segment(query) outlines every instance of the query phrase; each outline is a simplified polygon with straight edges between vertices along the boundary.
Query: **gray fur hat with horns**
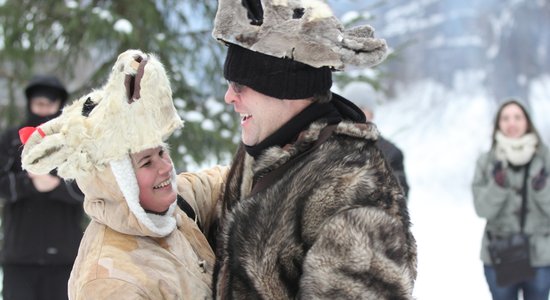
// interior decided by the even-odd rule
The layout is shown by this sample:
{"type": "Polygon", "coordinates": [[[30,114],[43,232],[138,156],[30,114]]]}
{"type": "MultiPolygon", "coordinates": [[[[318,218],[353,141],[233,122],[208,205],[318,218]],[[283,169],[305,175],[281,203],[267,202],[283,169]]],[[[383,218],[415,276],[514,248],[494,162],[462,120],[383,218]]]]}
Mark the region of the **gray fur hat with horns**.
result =
{"type": "Polygon", "coordinates": [[[342,70],[347,66],[371,67],[379,63],[386,57],[387,46],[385,40],[374,37],[374,29],[368,25],[363,25],[349,29],[345,29],[324,0],[219,0],[218,8],[213,31],[213,36],[217,39],[230,44],[234,44],[250,50],[279,58],[289,59],[306,64],[315,68],[328,67],[333,70],[342,70]]]}

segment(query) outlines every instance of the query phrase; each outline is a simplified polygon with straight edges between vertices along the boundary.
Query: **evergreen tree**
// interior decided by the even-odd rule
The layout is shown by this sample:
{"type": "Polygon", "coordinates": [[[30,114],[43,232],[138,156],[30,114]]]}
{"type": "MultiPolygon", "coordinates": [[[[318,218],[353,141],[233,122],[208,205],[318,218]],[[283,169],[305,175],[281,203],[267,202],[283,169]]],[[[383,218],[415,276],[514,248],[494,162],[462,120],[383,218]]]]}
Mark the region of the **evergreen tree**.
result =
{"type": "MultiPolygon", "coordinates": [[[[155,53],[165,65],[171,79],[174,100],[180,114],[185,121],[185,128],[175,133],[169,142],[172,147],[171,155],[178,170],[193,169],[218,163],[228,163],[239,140],[238,119],[234,114],[231,107],[222,103],[226,84],[221,71],[225,48],[210,36],[217,5],[217,0],[185,1],[167,0],[0,0],[0,130],[20,122],[25,101],[22,89],[34,73],[53,73],[66,82],[70,95],[70,100],[76,99],[104,83],[118,54],[130,48],[155,53]]],[[[337,72],[334,78],[337,86],[342,87],[354,80],[366,81],[378,90],[383,90],[378,81],[383,75],[378,69],[347,72],[337,72]]],[[[348,21],[347,26],[366,21],[363,15],[348,21]]]]}
{"type": "Polygon", "coordinates": [[[19,123],[24,103],[23,88],[34,73],[51,73],[57,75],[67,84],[71,100],[76,99],[104,83],[118,54],[130,48],[155,53],[164,64],[170,76],[175,102],[182,117],[186,121],[185,128],[170,140],[175,165],[180,170],[204,164],[227,163],[234,149],[237,132],[237,121],[223,101],[225,86],[221,70],[225,49],[211,37],[212,22],[217,6],[217,0],[188,1],[168,0],[90,0],[72,1],[42,0],[0,0],[0,129],[19,123]]]}

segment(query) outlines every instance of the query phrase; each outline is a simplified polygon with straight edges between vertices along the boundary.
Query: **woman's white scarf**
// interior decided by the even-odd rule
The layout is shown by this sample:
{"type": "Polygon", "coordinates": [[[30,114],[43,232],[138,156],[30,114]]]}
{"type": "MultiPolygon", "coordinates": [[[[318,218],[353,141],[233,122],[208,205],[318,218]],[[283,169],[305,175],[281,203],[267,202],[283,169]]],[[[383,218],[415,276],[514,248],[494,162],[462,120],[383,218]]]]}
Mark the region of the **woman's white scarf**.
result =
{"type": "Polygon", "coordinates": [[[508,162],[514,165],[519,166],[524,165],[531,160],[535,152],[538,141],[537,136],[533,133],[526,134],[519,138],[514,138],[506,137],[501,131],[497,131],[495,136],[496,142],[496,158],[504,162],[508,162]]]}

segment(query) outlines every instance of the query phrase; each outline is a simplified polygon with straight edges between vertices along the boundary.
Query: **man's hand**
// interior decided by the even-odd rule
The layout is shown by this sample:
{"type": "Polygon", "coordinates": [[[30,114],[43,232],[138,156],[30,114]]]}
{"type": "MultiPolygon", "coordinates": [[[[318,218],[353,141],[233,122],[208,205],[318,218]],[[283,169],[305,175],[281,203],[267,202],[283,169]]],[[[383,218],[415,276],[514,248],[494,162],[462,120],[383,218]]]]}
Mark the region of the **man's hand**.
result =
{"type": "Polygon", "coordinates": [[[41,175],[28,172],[28,175],[31,179],[36,190],[40,192],[47,192],[51,191],[57,187],[60,183],[61,181],[59,177],[53,176],[49,174],[45,174],[41,175]]]}

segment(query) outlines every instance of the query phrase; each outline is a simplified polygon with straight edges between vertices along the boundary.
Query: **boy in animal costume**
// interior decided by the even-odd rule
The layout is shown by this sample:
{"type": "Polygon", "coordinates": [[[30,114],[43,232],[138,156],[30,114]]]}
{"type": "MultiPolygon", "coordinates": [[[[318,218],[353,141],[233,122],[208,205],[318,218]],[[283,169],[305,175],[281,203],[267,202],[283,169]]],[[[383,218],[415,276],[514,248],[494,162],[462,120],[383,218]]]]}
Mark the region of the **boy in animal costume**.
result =
{"type": "MultiPolygon", "coordinates": [[[[45,173],[57,167],[59,175],[67,179],[75,179],[85,195],[84,208],[92,220],[85,232],[69,282],[69,299],[203,299],[211,297],[211,272],[214,261],[213,252],[196,223],[208,223],[210,205],[189,203],[196,215],[193,220],[180,210],[176,203],[176,174],[164,143],[173,131],[181,127],[183,123],[178,116],[172,102],[170,84],[162,65],[154,56],[137,50],[129,50],[119,55],[106,85],[66,107],[60,116],[34,129],[25,129],[21,135],[26,142],[22,157],[22,167],[36,173],[45,173]]],[[[221,168],[213,168],[207,172],[196,174],[194,178],[197,186],[189,185],[179,191],[185,199],[189,200],[200,194],[207,203],[219,197],[208,183],[217,183],[212,179],[221,178],[221,168]]]]}
{"type": "Polygon", "coordinates": [[[241,115],[242,142],[234,158],[224,192],[217,262],[214,278],[217,299],[412,299],[413,284],[416,277],[416,244],[410,230],[409,218],[403,191],[380,150],[374,145],[379,135],[374,124],[366,122],[364,115],[357,106],[340,96],[330,92],[332,70],[342,70],[346,65],[369,66],[377,64],[385,57],[386,41],[374,38],[372,28],[367,25],[345,30],[323,0],[220,0],[212,35],[228,46],[223,75],[230,83],[224,99],[241,115]]]}

